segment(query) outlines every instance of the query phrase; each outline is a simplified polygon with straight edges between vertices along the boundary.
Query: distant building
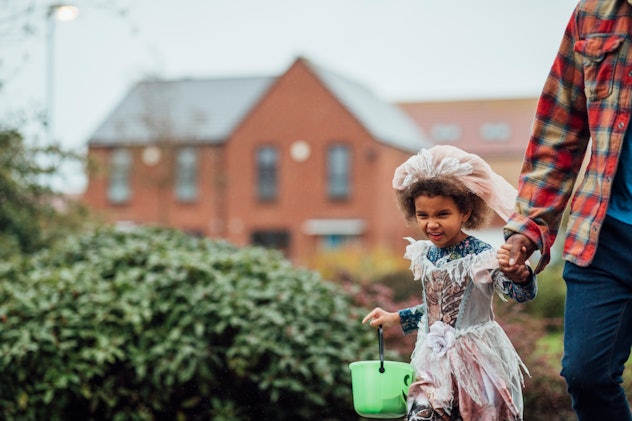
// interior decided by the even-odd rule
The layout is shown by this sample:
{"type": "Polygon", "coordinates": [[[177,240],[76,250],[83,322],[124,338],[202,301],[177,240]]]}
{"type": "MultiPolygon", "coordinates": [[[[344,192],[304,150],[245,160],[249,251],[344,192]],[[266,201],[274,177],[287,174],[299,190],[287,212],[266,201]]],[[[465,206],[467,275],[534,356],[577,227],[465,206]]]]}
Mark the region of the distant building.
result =
{"type": "MultiPolygon", "coordinates": [[[[405,236],[420,234],[407,226],[395,204],[391,186],[393,170],[413,153],[436,144],[451,144],[484,157],[494,169],[515,186],[535,111],[537,98],[426,102],[388,103],[375,96],[369,89],[300,57],[279,77],[247,77],[145,81],[135,85],[89,139],[88,154],[92,164],[83,201],[107,221],[125,227],[147,224],[173,227],[200,236],[223,238],[237,245],[255,244],[279,248],[296,263],[306,263],[316,252],[351,244],[366,248],[385,247],[401,254],[405,236]]],[[[496,245],[502,241],[499,218],[490,229],[476,234],[496,245]]]]}
{"type": "Polygon", "coordinates": [[[320,250],[354,244],[369,249],[380,246],[401,252],[404,244],[402,237],[412,234],[396,207],[391,188],[393,170],[413,153],[432,144],[418,124],[401,107],[381,100],[360,84],[299,58],[279,77],[227,78],[142,82],[135,86],[88,140],[88,155],[92,162],[83,201],[107,221],[123,227],[146,224],[174,227],[197,235],[224,238],[237,245],[257,244],[279,248],[294,262],[303,263],[320,250]]]}
{"type": "Polygon", "coordinates": [[[416,123],[419,127],[423,127],[432,144],[450,144],[483,157],[498,172],[513,184],[517,186],[517,179],[535,115],[537,98],[522,98],[518,99],[487,99],[425,102],[410,102],[398,104],[416,123]]]}

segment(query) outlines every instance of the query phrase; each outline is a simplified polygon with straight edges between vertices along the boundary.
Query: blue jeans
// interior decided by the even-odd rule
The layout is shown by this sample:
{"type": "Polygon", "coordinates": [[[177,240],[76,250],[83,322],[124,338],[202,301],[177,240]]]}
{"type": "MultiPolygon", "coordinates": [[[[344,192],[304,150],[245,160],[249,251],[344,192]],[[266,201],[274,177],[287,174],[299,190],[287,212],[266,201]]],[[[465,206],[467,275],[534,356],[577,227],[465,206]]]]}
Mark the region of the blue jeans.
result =
{"type": "Polygon", "coordinates": [[[624,391],[621,385],[624,365],[629,356],[632,343],[632,241],[632,226],[607,216],[600,234],[597,252],[593,263],[587,267],[582,267],[566,262],[563,274],[567,288],[564,329],[564,355],[562,361],[562,375],[566,380],[573,407],[580,421],[591,420],[607,420],[628,421],[632,419],[624,391]]]}

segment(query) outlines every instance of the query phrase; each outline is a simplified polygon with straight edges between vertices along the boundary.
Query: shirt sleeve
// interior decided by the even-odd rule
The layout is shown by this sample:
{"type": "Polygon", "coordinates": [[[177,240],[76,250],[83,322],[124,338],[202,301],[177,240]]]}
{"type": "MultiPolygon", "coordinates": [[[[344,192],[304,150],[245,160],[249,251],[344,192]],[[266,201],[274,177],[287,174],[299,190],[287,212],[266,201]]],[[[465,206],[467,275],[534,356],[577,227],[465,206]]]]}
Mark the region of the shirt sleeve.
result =
{"type": "Polygon", "coordinates": [[[529,282],[522,284],[515,283],[504,276],[500,270],[495,270],[492,274],[495,283],[500,286],[502,293],[506,296],[520,303],[525,303],[531,301],[536,297],[538,288],[537,287],[537,280],[531,269],[529,268],[531,275],[529,282]]]}
{"type": "Polygon", "coordinates": [[[574,53],[575,44],[578,39],[575,14],[570,20],[539,100],[529,142],[526,151],[522,171],[519,178],[518,194],[515,211],[505,226],[505,239],[515,233],[523,234],[536,244],[543,256],[534,271],[539,273],[550,260],[550,249],[556,237],[563,213],[581,167],[590,136],[588,124],[586,100],[583,87],[583,64],[579,54],[574,53]]]}
{"type": "Polygon", "coordinates": [[[402,329],[405,335],[415,331],[418,329],[418,325],[421,319],[425,312],[425,307],[422,303],[418,305],[410,308],[399,310],[400,321],[402,329]]]}

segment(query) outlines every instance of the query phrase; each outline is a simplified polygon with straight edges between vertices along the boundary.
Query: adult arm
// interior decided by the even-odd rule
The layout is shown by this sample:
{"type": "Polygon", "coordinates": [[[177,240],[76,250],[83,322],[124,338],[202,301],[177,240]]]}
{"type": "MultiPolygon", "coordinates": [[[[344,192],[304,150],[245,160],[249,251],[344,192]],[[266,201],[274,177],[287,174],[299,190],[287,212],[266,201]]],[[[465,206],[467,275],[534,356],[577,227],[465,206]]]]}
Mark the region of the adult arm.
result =
{"type": "Polygon", "coordinates": [[[542,257],[535,270],[536,273],[542,270],[550,260],[550,249],[557,235],[561,219],[581,168],[590,136],[584,88],[583,66],[581,56],[573,50],[578,39],[577,24],[577,12],[575,12],[568,23],[556,57],[546,81],[538,103],[531,136],[527,147],[519,181],[515,211],[505,226],[505,237],[514,250],[513,257],[517,263],[522,261],[536,249],[540,250],[542,257]],[[520,249],[526,247],[527,252],[521,256],[520,249]]]}

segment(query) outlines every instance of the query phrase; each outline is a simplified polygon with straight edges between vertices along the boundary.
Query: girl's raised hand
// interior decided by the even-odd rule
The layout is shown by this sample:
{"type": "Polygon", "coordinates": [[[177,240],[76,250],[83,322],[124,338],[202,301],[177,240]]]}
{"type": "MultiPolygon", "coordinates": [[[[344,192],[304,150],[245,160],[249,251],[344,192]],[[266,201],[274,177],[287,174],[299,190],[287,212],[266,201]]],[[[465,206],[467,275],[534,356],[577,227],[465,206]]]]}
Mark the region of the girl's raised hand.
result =
{"type": "Polygon", "coordinates": [[[379,307],[377,307],[367,314],[362,321],[363,324],[369,321],[369,325],[377,328],[380,324],[384,327],[388,327],[393,326],[400,323],[400,317],[398,312],[388,312],[379,307]]]}

